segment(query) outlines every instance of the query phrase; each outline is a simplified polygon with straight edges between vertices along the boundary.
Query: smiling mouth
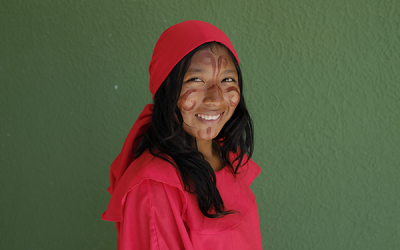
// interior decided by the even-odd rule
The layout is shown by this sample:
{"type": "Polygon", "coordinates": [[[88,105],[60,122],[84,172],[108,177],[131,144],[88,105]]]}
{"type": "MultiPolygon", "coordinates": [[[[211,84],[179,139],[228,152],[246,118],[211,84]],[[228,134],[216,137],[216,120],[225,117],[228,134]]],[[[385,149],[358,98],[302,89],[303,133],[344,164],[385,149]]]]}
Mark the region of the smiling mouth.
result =
{"type": "Polygon", "coordinates": [[[214,121],[218,119],[221,115],[222,114],[215,115],[217,116],[213,116],[205,115],[195,114],[196,116],[204,120],[209,121],[214,121]]]}

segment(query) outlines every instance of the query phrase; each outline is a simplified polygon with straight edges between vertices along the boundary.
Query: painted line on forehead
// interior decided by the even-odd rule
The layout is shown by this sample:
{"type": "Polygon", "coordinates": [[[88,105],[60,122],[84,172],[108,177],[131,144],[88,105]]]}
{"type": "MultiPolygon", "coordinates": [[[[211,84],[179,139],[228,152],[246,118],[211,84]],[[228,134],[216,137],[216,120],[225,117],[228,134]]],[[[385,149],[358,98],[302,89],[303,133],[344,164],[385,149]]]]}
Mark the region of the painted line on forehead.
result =
{"type": "Polygon", "coordinates": [[[213,70],[213,74],[212,72],[213,78],[212,77],[213,84],[217,84],[215,82],[216,77],[217,63],[215,59],[214,54],[208,51],[206,52],[204,52],[205,59],[206,58],[210,60],[208,61],[203,59],[202,62],[203,63],[206,65],[211,65],[213,70]]]}
{"type": "Polygon", "coordinates": [[[192,105],[191,107],[187,107],[186,104],[187,99],[190,94],[194,92],[197,92],[197,89],[189,89],[191,90],[187,90],[183,95],[181,95],[178,101],[178,105],[182,107],[185,111],[191,111],[194,107],[196,105],[196,101],[194,100],[192,100],[192,105]]]}
{"type": "Polygon", "coordinates": [[[204,52],[204,56],[205,58],[200,62],[206,65],[212,65],[213,69],[216,67],[216,62],[213,54],[212,53],[207,51],[208,52],[204,52]],[[205,60],[208,59],[210,60],[205,60]]]}
{"type": "Polygon", "coordinates": [[[218,71],[216,75],[215,74],[215,78],[219,75],[222,68],[226,68],[227,64],[227,58],[223,56],[219,56],[218,61],[218,71]]]}
{"type": "Polygon", "coordinates": [[[214,94],[215,100],[219,101],[220,100],[219,96],[220,92],[219,94],[220,89],[217,84],[217,77],[219,74],[221,70],[221,66],[224,61],[224,67],[226,67],[227,61],[223,56],[219,56],[218,59],[218,71],[216,72],[215,58],[213,56],[213,60],[214,64],[212,65],[213,67],[213,76],[212,83],[214,84],[207,89],[208,90],[214,89],[214,94]]]}

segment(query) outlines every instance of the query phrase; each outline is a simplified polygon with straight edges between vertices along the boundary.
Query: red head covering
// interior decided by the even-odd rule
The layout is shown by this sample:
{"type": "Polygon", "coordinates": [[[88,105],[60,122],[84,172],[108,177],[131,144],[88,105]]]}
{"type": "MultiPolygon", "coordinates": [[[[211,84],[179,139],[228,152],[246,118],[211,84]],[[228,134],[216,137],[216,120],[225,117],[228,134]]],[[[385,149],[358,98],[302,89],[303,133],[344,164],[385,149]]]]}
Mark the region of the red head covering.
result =
{"type": "MultiPolygon", "coordinates": [[[[239,64],[238,57],[228,37],[218,27],[202,21],[190,20],[174,25],[164,31],[157,42],[153,52],[152,59],[149,67],[150,79],[150,90],[153,95],[153,100],[155,94],[163,82],[176,64],[187,54],[197,47],[205,43],[215,41],[224,44],[234,55],[239,64]]],[[[128,167],[133,160],[133,149],[138,145],[133,145],[135,138],[139,135],[143,134],[148,128],[150,124],[153,104],[147,104],[135,123],[127,137],[121,152],[111,165],[111,184],[108,190],[112,196],[117,184],[128,167]]]]}

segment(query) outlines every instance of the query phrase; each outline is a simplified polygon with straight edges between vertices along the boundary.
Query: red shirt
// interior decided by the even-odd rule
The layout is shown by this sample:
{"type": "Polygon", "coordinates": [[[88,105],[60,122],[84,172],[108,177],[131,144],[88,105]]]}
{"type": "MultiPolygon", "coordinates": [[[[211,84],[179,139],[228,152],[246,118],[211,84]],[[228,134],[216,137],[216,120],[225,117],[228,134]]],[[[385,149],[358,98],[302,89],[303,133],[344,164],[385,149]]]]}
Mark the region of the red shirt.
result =
{"type": "Polygon", "coordinates": [[[211,249],[215,250],[222,249],[238,249],[242,250],[249,249],[254,250],[262,248],[258,211],[254,196],[250,188],[251,183],[260,171],[260,167],[251,160],[241,168],[235,178],[227,166],[216,172],[217,187],[223,200],[226,209],[238,211],[221,218],[213,219],[205,217],[199,209],[196,196],[185,191],[180,180],[178,171],[170,164],[146,151],[130,165],[116,187],[114,194],[107,210],[101,217],[105,220],[115,221],[117,225],[119,250],[134,249],[155,249],[160,250],[169,249],[173,250],[184,249],[190,250],[197,249],[211,249]]]}

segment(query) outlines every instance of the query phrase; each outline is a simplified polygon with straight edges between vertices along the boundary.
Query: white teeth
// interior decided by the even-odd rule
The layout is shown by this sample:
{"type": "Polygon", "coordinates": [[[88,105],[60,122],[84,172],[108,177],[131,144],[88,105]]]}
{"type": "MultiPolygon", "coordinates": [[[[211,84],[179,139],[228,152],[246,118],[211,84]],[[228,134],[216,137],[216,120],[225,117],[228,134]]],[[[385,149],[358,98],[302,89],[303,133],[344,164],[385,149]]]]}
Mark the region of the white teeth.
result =
{"type": "Polygon", "coordinates": [[[216,116],[202,115],[196,114],[197,116],[204,120],[217,120],[220,116],[222,114],[220,114],[216,116]]]}

